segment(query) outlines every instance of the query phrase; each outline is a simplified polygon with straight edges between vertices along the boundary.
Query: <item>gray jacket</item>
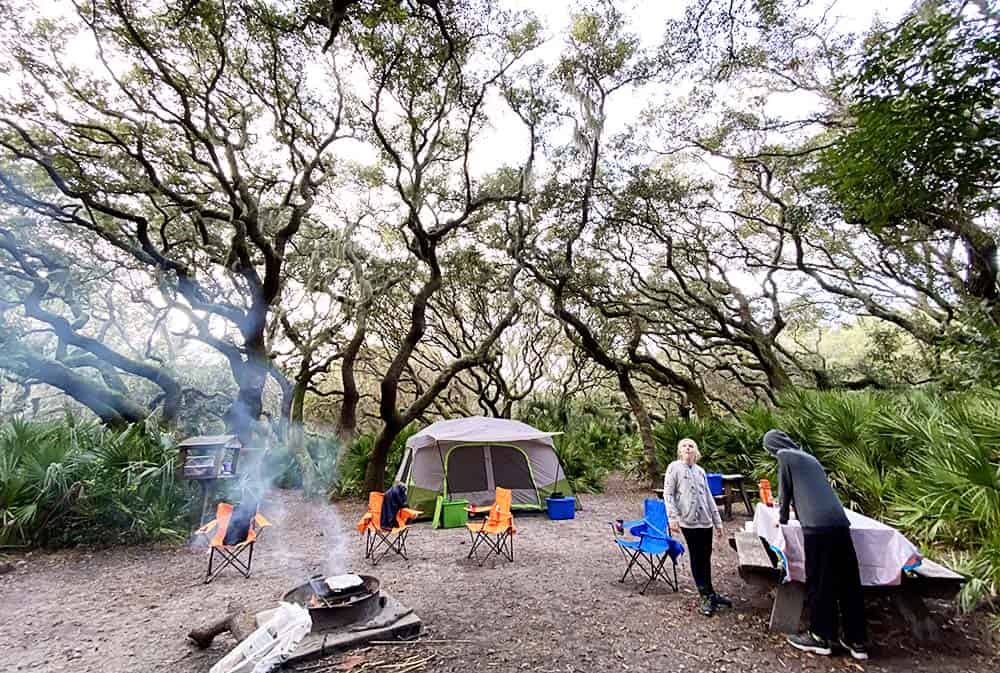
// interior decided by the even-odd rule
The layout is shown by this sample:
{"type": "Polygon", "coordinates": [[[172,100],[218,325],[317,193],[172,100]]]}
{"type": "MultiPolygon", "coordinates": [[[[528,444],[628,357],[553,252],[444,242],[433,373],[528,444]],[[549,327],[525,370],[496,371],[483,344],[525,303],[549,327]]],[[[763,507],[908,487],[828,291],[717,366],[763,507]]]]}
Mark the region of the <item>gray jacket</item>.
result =
{"type": "Polygon", "coordinates": [[[850,525],[841,502],[831,487],[824,469],[816,458],[801,450],[788,435],[778,430],[770,430],[764,437],[764,447],[777,458],[778,465],[780,506],[779,517],[780,523],[787,524],[789,517],[789,507],[794,504],[799,522],[805,532],[845,527],[850,525]]]}
{"type": "Polygon", "coordinates": [[[722,526],[721,518],[710,490],[705,471],[698,465],[689,466],[681,460],[670,463],[664,478],[664,496],[670,520],[683,528],[706,528],[722,526]]]}

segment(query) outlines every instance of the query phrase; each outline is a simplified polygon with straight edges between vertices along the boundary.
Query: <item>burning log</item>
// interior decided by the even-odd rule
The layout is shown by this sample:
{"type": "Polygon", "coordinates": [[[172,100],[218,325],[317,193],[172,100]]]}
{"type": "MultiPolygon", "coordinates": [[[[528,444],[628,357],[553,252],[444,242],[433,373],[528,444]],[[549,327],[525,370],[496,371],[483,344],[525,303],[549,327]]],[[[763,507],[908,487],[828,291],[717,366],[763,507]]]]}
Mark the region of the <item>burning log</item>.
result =
{"type": "Polygon", "coordinates": [[[230,605],[226,615],[202,626],[192,629],[186,636],[195,643],[197,647],[204,649],[209,647],[216,636],[227,631],[240,643],[255,630],[254,616],[241,607],[230,605]]]}

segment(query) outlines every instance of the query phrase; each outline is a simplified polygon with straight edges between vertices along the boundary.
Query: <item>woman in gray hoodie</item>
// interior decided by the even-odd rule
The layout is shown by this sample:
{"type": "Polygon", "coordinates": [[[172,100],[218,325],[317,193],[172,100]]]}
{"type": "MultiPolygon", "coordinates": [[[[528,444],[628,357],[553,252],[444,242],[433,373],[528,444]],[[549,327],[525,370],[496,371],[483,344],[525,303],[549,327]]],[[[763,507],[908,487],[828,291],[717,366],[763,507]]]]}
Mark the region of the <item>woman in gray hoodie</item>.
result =
{"type": "Polygon", "coordinates": [[[683,438],[678,444],[678,459],[670,464],[664,477],[664,498],[668,510],[670,533],[675,536],[681,531],[687,544],[692,575],[701,597],[701,610],[704,615],[711,616],[719,606],[731,607],[733,603],[729,599],[716,593],[712,585],[711,573],[712,529],[721,539],[722,523],[703,468],[697,465],[700,453],[696,442],[690,438],[683,438]]]}

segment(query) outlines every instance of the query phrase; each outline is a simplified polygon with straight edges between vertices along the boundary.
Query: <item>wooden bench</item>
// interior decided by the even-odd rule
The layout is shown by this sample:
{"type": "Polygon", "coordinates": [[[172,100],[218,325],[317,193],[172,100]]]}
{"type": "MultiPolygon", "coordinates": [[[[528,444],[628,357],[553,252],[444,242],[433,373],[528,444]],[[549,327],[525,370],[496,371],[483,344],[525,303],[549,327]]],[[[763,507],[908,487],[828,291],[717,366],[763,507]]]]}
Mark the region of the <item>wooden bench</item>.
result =
{"type": "MultiPolygon", "coordinates": [[[[924,559],[918,568],[903,573],[901,584],[897,586],[865,587],[866,596],[888,595],[916,638],[921,641],[934,641],[940,639],[939,631],[924,602],[923,598],[953,599],[966,581],[965,577],[929,559],[924,559]]],[[[756,533],[751,531],[739,531],[730,540],[730,544],[737,553],[739,576],[748,583],[764,587],[777,587],[769,624],[769,630],[786,633],[797,633],[805,599],[805,585],[799,582],[781,583],[783,572],[776,556],[756,533]]]]}

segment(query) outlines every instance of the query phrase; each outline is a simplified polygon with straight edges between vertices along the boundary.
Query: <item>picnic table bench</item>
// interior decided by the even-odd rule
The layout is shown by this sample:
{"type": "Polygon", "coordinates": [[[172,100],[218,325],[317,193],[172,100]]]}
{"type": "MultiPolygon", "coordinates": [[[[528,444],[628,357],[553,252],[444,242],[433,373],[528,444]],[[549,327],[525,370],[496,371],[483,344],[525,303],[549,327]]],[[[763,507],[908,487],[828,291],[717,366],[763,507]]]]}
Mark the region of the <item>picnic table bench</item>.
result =
{"type": "MultiPolygon", "coordinates": [[[[769,588],[777,587],[769,623],[769,630],[786,633],[797,633],[805,599],[805,585],[799,581],[782,582],[784,571],[776,555],[754,530],[738,531],[729,541],[738,556],[738,574],[748,584],[769,588]]],[[[922,641],[933,641],[939,639],[939,631],[924,602],[923,598],[953,599],[966,581],[965,577],[925,557],[917,567],[902,572],[901,583],[893,586],[865,586],[864,591],[866,596],[888,595],[916,638],[922,641]]]]}

